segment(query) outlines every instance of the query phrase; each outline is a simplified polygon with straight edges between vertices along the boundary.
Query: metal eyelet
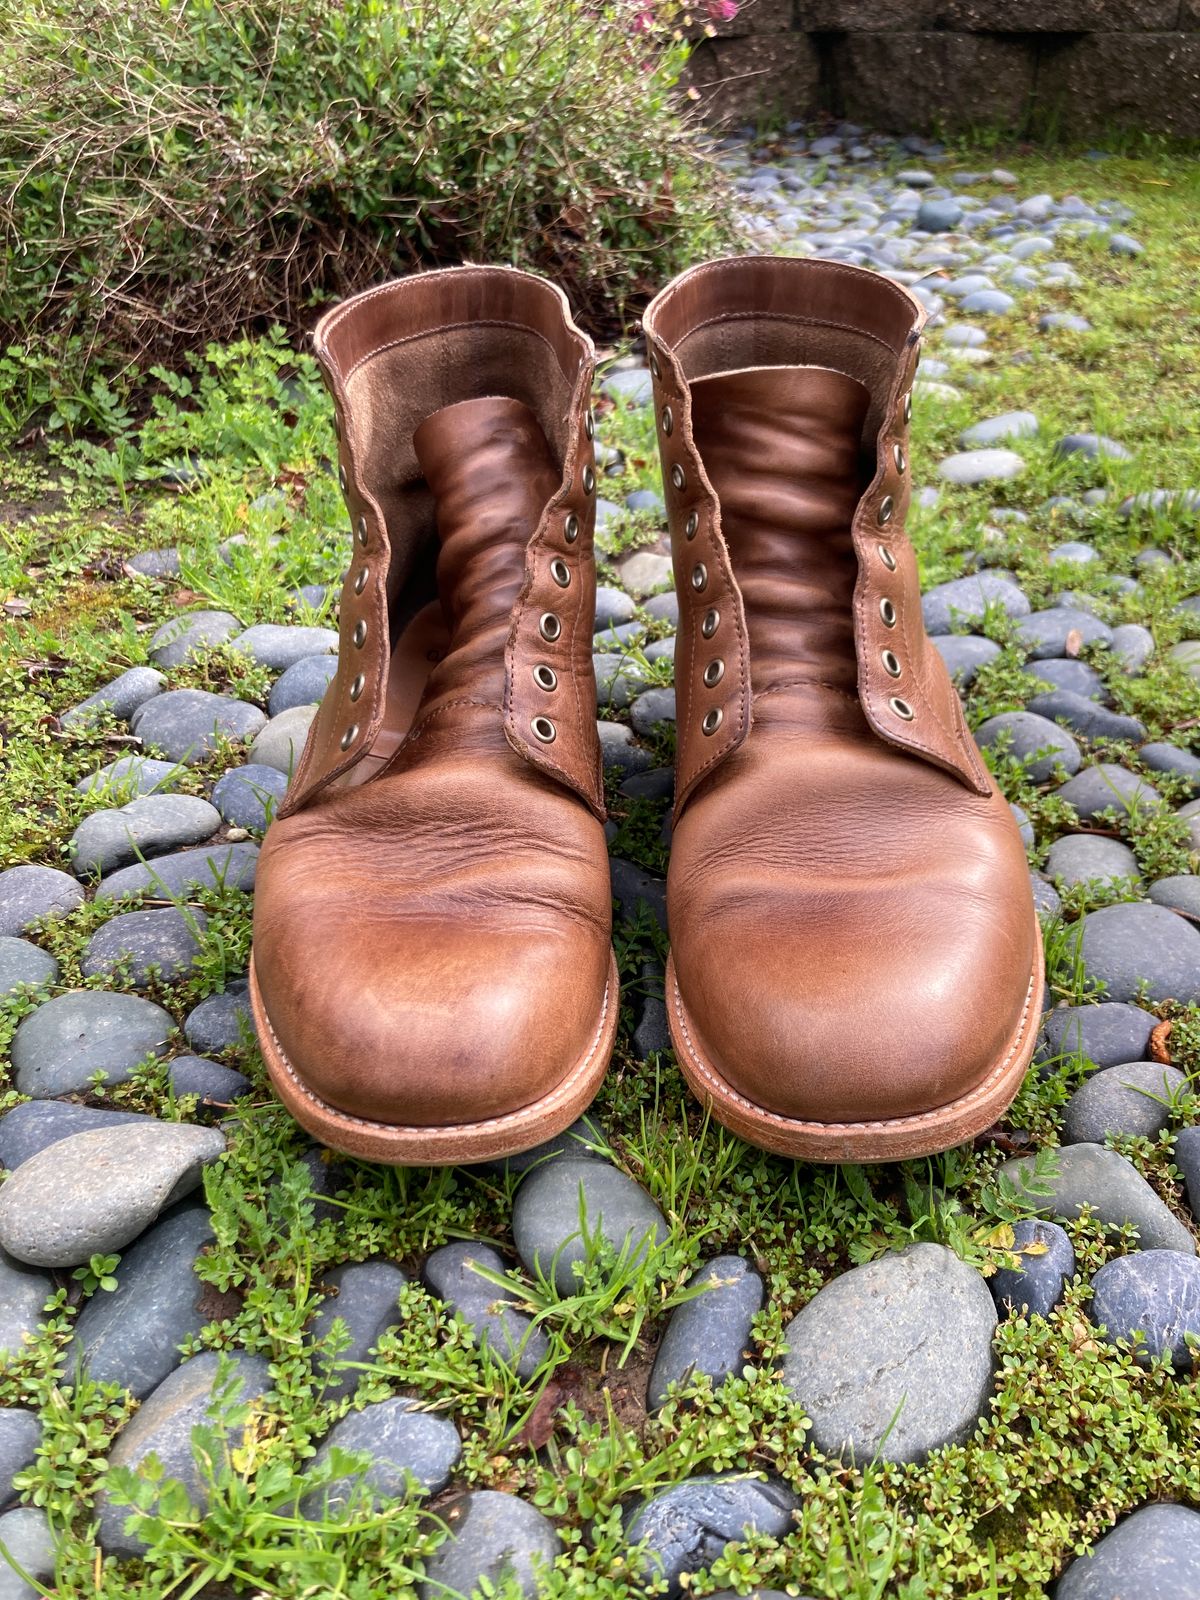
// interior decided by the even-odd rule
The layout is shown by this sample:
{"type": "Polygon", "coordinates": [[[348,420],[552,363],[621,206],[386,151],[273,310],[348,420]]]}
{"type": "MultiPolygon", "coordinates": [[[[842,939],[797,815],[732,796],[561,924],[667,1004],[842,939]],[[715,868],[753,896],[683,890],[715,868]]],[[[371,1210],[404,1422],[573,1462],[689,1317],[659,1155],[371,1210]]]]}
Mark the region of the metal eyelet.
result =
{"type": "Polygon", "coordinates": [[[589,464],[584,466],[582,477],[582,482],[585,493],[589,495],[594,492],[596,483],[595,474],[592,466],[589,464]]]}
{"type": "Polygon", "coordinates": [[[586,438],[590,441],[594,439],[595,435],[595,421],[593,411],[589,408],[585,411],[584,420],[584,430],[586,438]]]}
{"type": "Polygon", "coordinates": [[[342,751],[347,751],[358,735],[358,724],[351,724],[345,731],[342,736],[340,743],[342,751]]]}
{"type": "Polygon", "coordinates": [[[365,516],[359,516],[356,529],[358,541],[361,547],[366,548],[368,541],[368,530],[365,516]]]}
{"type": "Polygon", "coordinates": [[[718,730],[723,720],[723,710],[714,707],[705,714],[701,724],[703,735],[710,736],[718,730]]]}
{"type": "Polygon", "coordinates": [[[551,577],[558,586],[565,589],[571,584],[571,570],[561,557],[555,557],[550,564],[551,577]]]}
{"type": "Polygon", "coordinates": [[[896,467],[898,472],[904,474],[906,467],[906,458],[903,446],[898,443],[893,447],[893,454],[896,467]]]}
{"type": "Polygon", "coordinates": [[[342,423],[340,414],[335,407],[333,415],[333,427],[336,439],[340,442],[342,435],[342,423]]]}
{"type": "Polygon", "coordinates": [[[885,625],[890,628],[895,626],[897,619],[897,612],[891,598],[885,597],[880,600],[879,608],[881,617],[885,625]]]}
{"type": "Polygon", "coordinates": [[[902,669],[898,658],[891,650],[883,650],[881,654],[881,660],[887,674],[894,678],[900,678],[902,669]]]}
{"type": "Polygon", "coordinates": [[[689,540],[694,538],[698,529],[699,523],[699,514],[693,509],[688,515],[685,524],[685,537],[689,540]]]}
{"type": "Polygon", "coordinates": [[[365,686],[365,676],[359,673],[354,679],[350,687],[349,696],[352,702],[356,702],[360,698],[365,686]]]}
{"type": "Polygon", "coordinates": [[[684,491],[687,483],[686,474],[683,467],[677,463],[672,466],[670,474],[672,484],[675,489],[680,492],[684,491]]]}
{"type": "Polygon", "coordinates": [[[880,525],[885,525],[892,520],[895,508],[894,496],[886,495],[881,502],[878,511],[878,521],[880,525]]]}
{"type": "Polygon", "coordinates": [[[536,738],[542,743],[549,744],[556,739],[556,728],[554,722],[543,716],[537,716],[532,719],[531,728],[536,738]]]}
{"type": "Polygon", "coordinates": [[[356,576],[354,583],[354,591],[356,595],[361,595],[367,584],[369,577],[369,567],[363,566],[356,576]]]}
{"type": "Polygon", "coordinates": [[[343,495],[347,494],[348,480],[345,467],[339,463],[338,472],[338,479],[339,487],[343,495]]]}
{"type": "Polygon", "coordinates": [[[361,619],[355,624],[352,635],[352,641],[356,648],[360,648],[365,644],[367,637],[367,622],[361,619]]]}
{"type": "Polygon", "coordinates": [[[892,712],[903,720],[911,722],[914,718],[914,711],[908,702],[898,697],[892,697],[888,703],[892,712]]]}
{"type": "Polygon", "coordinates": [[[557,688],[558,682],[557,676],[552,668],[544,664],[538,664],[533,669],[533,678],[538,687],[547,692],[552,692],[557,688]]]}
{"type": "Polygon", "coordinates": [[[894,572],[897,567],[896,559],[892,551],[883,544],[877,546],[877,551],[880,559],[884,565],[889,571],[894,572]]]}
{"type": "Polygon", "coordinates": [[[697,563],[691,573],[691,584],[694,591],[698,593],[703,592],[707,585],[708,578],[707,569],[703,563],[697,563]]]}
{"type": "Polygon", "coordinates": [[[661,377],[661,370],[658,358],[653,348],[650,348],[648,352],[648,365],[653,378],[657,380],[661,377]]]}
{"type": "Polygon", "coordinates": [[[560,618],[552,612],[547,612],[541,615],[539,623],[539,629],[543,638],[549,642],[555,642],[560,638],[562,631],[562,626],[560,618]]]}
{"type": "Polygon", "coordinates": [[[668,405],[662,408],[661,416],[660,420],[663,433],[668,436],[673,432],[674,419],[671,407],[668,405]]]}
{"type": "Polygon", "coordinates": [[[913,399],[911,389],[904,397],[902,405],[902,410],[903,420],[906,425],[911,422],[912,412],[912,403],[913,399]]]}
{"type": "Polygon", "coordinates": [[[578,516],[570,512],[564,525],[564,538],[568,544],[573,544],[578,538],[580,530],[580,524],[578,516]]]}
{"type": "Polygon", "coordinates": [[[715,687],[721,680],[724,674],[725,668],[723,660],[715,657],[706,667],[703,676],[704,685],[709,688],[715,687]]]}
{"type": "Polygon", "coordinates": [[[720,611],[713,607],[705,615],[702,621],[701,628],[702,637],[707,640],[714,636],[718,628],[720,620],[720,611]]]}

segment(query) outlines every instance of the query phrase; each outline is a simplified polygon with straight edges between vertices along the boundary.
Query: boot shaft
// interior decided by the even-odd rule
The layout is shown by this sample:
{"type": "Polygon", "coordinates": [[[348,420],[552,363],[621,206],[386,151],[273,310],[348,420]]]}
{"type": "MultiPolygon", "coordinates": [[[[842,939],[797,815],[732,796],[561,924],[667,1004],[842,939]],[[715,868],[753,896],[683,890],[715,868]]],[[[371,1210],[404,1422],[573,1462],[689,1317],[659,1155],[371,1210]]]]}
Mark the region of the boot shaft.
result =
{"type": "Polygon", "coordinates": [[[923,628],[916,561],[903,527],[909,499],[908,432],[923,310],[901,287],[874,273],[836,263],[789,258],[745,257],[714,262],[686,272],[654,298],[644,318],[680,603],[677,673],[676,815],[692,791],[751,735],[755,697],[781,673],[833,671],[836,685],[854,693],[875,736],[949,771],[974,793],[989,794],[991,785],[966,728],[957,695],[923,628]],[[730,402],[729,420],[722,421],[722,392],[730,402]]]}
{"type": "Polygon", "coordinates": [[[341,596],[339,669],[324,699],[281,814],[294,813],[327,791],[378,777],[394,763],[418,717],[454,698],[500,702],[496,722],[512,751],[603,813],[591,646],[595,583],[592,541],[596,485],[589,404],[593,367],[592,344],[571,320],[563,294],[545,281],[511,269],[464,267],[413,276],[358,295],[324,316],[314,335],[315,350],[334,399],[340,482],[350,512],[355,552],[341,596]]]}

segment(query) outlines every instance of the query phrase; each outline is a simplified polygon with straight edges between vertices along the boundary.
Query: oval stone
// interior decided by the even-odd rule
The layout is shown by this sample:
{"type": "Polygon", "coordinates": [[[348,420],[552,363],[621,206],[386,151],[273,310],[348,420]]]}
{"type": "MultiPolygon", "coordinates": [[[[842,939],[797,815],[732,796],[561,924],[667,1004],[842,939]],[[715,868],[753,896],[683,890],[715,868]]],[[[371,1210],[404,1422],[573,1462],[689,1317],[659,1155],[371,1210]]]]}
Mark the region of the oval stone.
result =
{"type": "Polygon", "coordinates": [[[551,1276],[560,1293],[570,1294],[579,1282],[573,1267],[589,1258],[583,1230],[618,1253],[626,1251],[631,1259],[643,1259],[648,1249],[665,1240],[668,1230],[664,1217],[647,1194],[628,1175],[602,1162],[561,1158],[531,1172],[518,1188],[513,1211],[513,1234],[518,1255],[528,1270],[551,1276]]]}
{"type": "Polygon", "coordinates": [[[38,1266],[59,1268],[77,1266],[95,1254],[121,1250],[170,1204],[199,1186],[203,1167],[224,1152],[225,1138],[215,1129],[148,1121],[82,1132],[61,1140],[24,1162],[0,1189],[0,1244],[17,1259],[38,1266]]]}
{"type": "Polygon", "coordinates": [[[829,1456],[849,1452],[860,1465],[878,1456],[898,1462],[922,1461],[931,1450],[966,1439],[983,1415],[992,1389],[992,1339],[997,1323],[997,1311],[984,1279],[942,1245],[923,1243],[849,1271],[823,1287],[788,1326],[781,1374],[784,1384],[812,1420],[814,1444],[829,1456]]]}
{"type": "Polygon", "coordinates": [[[1153,1062],[1137,1062],[1109,1067],[1096,1073],[1072,1093],[1063,1116],[1063,1144],[1091,1143],[1103,1144],[1109,1135],[1153,1137],[1172,1122],[1172,1108],[1188,1086],[1188,1078],[1174,1067],[1153,1062]]]}
{"type": "Polygon", "coordinates": [[[507,1582],[526,1600],[533,1600],[540,1593],[539,1578],[553,1563],[562,1545],[552,1523],[539,1510],[511,1494],[479,1489],[466,1494],[439,1513],[450,1534],[425,1563],[425,1579],[419,1591],[422,1600],[445,1600],[448,1595],[471,1596],[482,1578],[498,1588],[507,1582]]]}
{"type": "Polygon", "coordinates": [[[1200,1513],[1180,1505],[1158,1504],[1140,1508],[1097,1542],[1092,1552],[1073,1561],[1056,1585],[1055,1600],[1194,1600],[1200,1593],[1200,1513]]]}
{"type": "Polygon", "coordinates": [[[1196,1256],[1169,1250],[1150,1250],[1116,1258],[1100,1268],[1093,1279],[1092,1320],[1103,1329],[1109,1340],[1132,1341],[1139,1332],[1144,1337],[1140,1348],[1148,1358],[1168,1354],[1177,1370],[1191,1370],[1193,1354],[1189,1339],[1200,1344],[1200,1260],[1196,1256]]]}

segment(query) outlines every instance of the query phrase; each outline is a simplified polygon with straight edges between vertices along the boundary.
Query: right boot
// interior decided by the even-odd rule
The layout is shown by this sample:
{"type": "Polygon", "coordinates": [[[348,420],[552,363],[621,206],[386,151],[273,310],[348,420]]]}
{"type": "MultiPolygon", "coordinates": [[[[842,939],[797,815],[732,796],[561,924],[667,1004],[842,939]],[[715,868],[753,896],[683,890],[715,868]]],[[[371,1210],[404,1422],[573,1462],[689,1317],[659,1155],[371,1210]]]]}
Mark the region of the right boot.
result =
{"type": "Polygon", "coordinates": [[[358,295],[322,318],[314,347],[334,397],[340,479],[353,524],[354,557],[341,594],[339,663],[284,801],[265,838],[257,873],[250,997],[264,1057],[278,1095],[298,1122],[325,1144],[356,1157],[399,1165],[473,1162],[518,1153],[563,1130],[590,1104],[608,1063],[619,1013],[591,645],[595,603],[592,348],[556,287],[512,269],[464,267],[413,276],[358,295]]]}

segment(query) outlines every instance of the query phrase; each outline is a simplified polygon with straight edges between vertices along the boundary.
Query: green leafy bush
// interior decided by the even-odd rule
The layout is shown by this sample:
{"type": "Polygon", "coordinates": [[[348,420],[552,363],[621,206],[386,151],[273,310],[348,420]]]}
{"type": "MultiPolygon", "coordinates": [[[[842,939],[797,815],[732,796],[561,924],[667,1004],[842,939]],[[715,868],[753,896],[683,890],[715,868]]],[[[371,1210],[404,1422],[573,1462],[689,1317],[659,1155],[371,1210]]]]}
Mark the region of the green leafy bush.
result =
{"type": "Polygon", "coordinates": [[[316,304],[397,272],[466,260],[504,261],[542,271],[563,283],[586,319],[603,328],[685,261],[728,238],[722,189],[674,90],[688,50],[660,13],[619,0],[187,0],[0,0],[0,338],[56,397],[89,385],[96,373],[197,348],[273,321],[300,328],[316,304]]]}

